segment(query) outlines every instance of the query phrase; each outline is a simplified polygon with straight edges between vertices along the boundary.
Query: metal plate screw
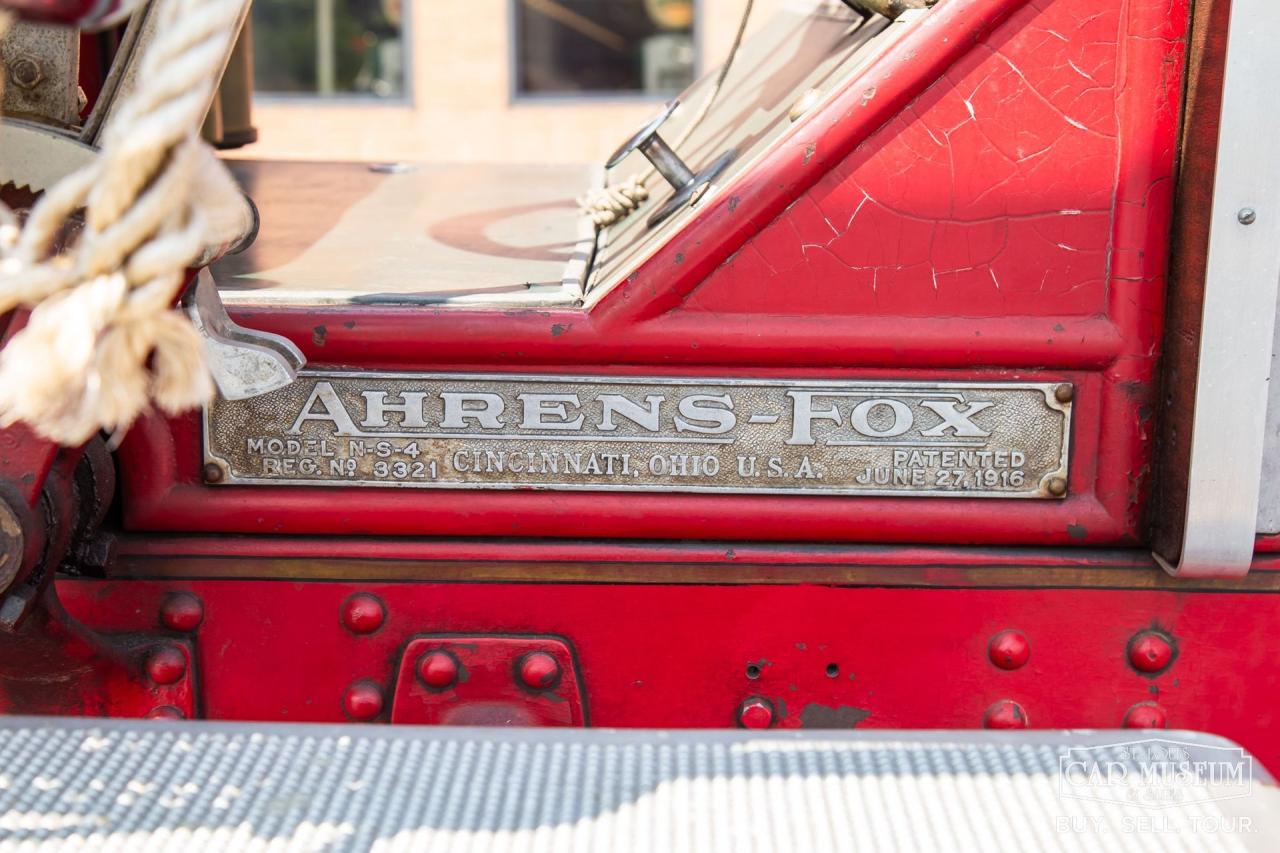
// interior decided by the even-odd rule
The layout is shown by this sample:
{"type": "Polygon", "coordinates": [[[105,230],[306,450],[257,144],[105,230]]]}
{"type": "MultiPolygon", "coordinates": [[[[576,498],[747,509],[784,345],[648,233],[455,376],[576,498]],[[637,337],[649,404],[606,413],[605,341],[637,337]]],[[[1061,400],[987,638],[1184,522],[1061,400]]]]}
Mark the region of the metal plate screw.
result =
{"type": "Polygon", "coordinates": [[[14,84],[21,88],[28,89],[33,88],[43,80],[43,72],[39,61],[30,55],[22,55],[15,58],[9,65],[9,75],[14,84]]]}
{"type": "Polygon", "coordinates": [[[189,633],[197,629],[203,620],[204,615],[202,601],[197,597],[189,593],[173,593],[166,597],[161,606],[160,616],[162,624],[170,630],[189,633]]]}
{"type": "Polygon", "coordinates": [[[1074,394],[1074,387],[1070,384],[1065,383],[1060,385],[1055,389],[1054,396],[1057,401],[1064,404],[1072,401],[1074,394]]]}
{"type": "Polygon", "coordinates": [[[182,710],[170,705],[155,707],[145,715],[147,719],[164,720],[178,720],[185,719],[185,715],[182,710]]]}
{"type": "Polygon", "coordinates": [[[220,482],[224,476],[224,472],[222,467],[216,463],[210,462],[205,465],[203,471],[205,482],[215,483],[220,482]]]}
{"type": "Polygon", "coordinates": [[[1126,713],[1123,722],[1124,728],[1167,728],[1167,715],[1164,709],[1154,702],[1144,702],[1132,706],[1126,713]]]}
{"type": "Polygon", "coordinates": [[[426,686],[434,690],[443,690],[452,686],[457,682],[459,674],[459,667],[456,658],[448,652],[441,650],[437,650],[424,655],[417,664],[417,672],[418,676],[426,686]]]}
{"type": "Polygon", "coordinates": [[[1256,221],[1257,215],[1255,209],[1246,207],[1240,210],[1238,214],[1238,220],[1241,224],[1250,225],[1256,221]]]}
{"type": "Polygon", "coordinates": [[[386,610],[381,600],[369,593],[356,593],[344,601],[341,610],[341,619],[344,626],[353,633],[364,635],[373,633],[381,627],[386,617],[386,610]]]}
{"type": "Polygon", "coordinates": [[[1016,729],[1027,728],[1029,722],[1026,712],[1020,704],[1011,700],[1001,700],[990,706],[984,717],[983,724],[985,729],[1016,729]]]}
{"type": "Polygon", "coordinates": [[[518,671],[520,680],[526,687],[532,690],[544,690],[555,686],[560,679],[561,671],[559,664],[552,656],[544,652],[534,652],[527,655],[521,660],[518,671]]]}
{"type": "Polygon", "coordinates": [[[1153,675],[1161,673],[1170,667],[1176,656],[1176,650],[1168,638],[1160,632],[1147,630],[1140,632],[1133,637],[1127,647],[1128,660],[1135,670],[1141,673],[1153,675]]]}
{"type": "Polygon", "coordinates": [[[993,636],[988,645],[988,652],[989,658],[994,665],[1001,669],[1010,671],[1018,669],[1028,662],[1030,654],[1030,644],[1025,634],[1016,630],[1004,630],[993,636]]]}
{"type": "Polygon", "coordinates": [[[1061,497],[1067,494],[1068,484],[1065,478],[1055,477],[1049,481],[1047,488],[1048,492],[1055,497],[1061,497]]]}
{"type": "Polygon", "coordinates": [[[750,697],[740,704],[737,715],[738,724],[743,728],[756,730],[770,728],[774,721],[774,711],[772,703],[762,697],[750,697]]]}
{"type": "Polygon", "coordinates": [[[151,654],[146,661],[145,666],[146,673],[155,684],[162,685],[168,685],[175,684],[185,676],[187,669],[187,658],[179,649],[172,647],[164,647],[151,654]]]}
{"type": "Polygon", "coordinates": [[[358,721],[366,721],[371,720],[381,714],[384,704],[383,692],[377,684],[367,680],[362,680],[354,683],[348,687],[343,697],[343,707],[349,718],[358,721]]]}

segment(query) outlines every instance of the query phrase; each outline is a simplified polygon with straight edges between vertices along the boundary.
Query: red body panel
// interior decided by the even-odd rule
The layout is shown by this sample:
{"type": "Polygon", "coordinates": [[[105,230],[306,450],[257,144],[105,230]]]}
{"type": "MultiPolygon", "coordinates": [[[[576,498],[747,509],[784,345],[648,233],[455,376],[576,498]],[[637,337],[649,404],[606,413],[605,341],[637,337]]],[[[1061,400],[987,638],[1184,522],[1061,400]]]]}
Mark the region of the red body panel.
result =
{"type": "Polygon", "coordinates": [[[716,376],[871,377],[892,366],[894,379],[1016,378],[1077,384],[1070,497],[1056,502],[679,495],[476,493],[320,488],[207,488],[200,483],[199,419],[149,420],[132,431],[121,452],[126,524],[134,530],[492,536],[574,536],[1081,545],[1137,543],[1150,457],[1149,405],[1157,353],[1187,13],[1186,0],[1098,4],[1092,0],[948,0],[754,166],[591,310],[495,311],[421,308],[256,309],[239,313],[240,322],[290,336],[316,367],[716,376]]]}
{"type": "Polygon", "coordinates": [[[559,726],[581,726],[587,723],[575,664],[570,646],[556,637],[472,636],[446,634],[415,638],[404,646],[390,691],[389,721],[399,724],[559,726]],[[422,661],[430,656],[443,661],[444,670],[434,669],[427,677],[420,673],[422,661]]]}
{"type": "Polygon", "coordinates": [[[166,592],[185,589],[203,599],[206,617],[194,640],[202,668],[201,713],[215,719],[344,721],[343,694],[354,679],[367,679],[391,694],[407,643],[419,634],[557,635],[572,645],[592,726],[732,727],[740,702],[754,695],[772,700],[780,727],[977,728],[991,705],[1006,699],[1020,704],[1032,727],[1119,728],[1132,705],[1155,701],[1171,728],[1200,729],[1237,740],[1273,770],[1280,767],[1280,734],[1273,701],[1280,684],[1266,637],[1280,614],[1280,595],[1063,589],[931,589],[785,585],[703,585],[257,582],[253,581],[111,582],[63,581],[58,589],[72,614],[107,633],[153,628],[166,592]],[[1128,646],[1135,634],[1153,628],[1171,636],[1177,655],[1161,674],[1141,673],[1129,663],[1128,646]],[[387,605],[386,623],[373,634],[355,635],[342,624],[341,605],[354,592],[374,593],[387,605]],[[987,644],[1006,628],[1022,632],[1031,644],[1026,665],[1009,670],[993,664],[987,644]]]}
{"type": "MultiPolygon", "coordinates": [[[[1167,578],[1150,558],[1145,531],[1172,205],[1190,0],[944,0],[913,30],[708,203],[677,234],[587,310],[350,306],[241,309],[237,321],[293,339],[313,367],[405,371],[715,377],[1069,382],[1073,385],[1070,487],[1065,500],[489,491],[205,485],[200,416],[143,418],[118,452],[124,534],[104,580],[62,579],[55,586],[71,615],[108,638],[190,642],[193,655],[177,688],[182,712],[215,719],[290,721],[501,722],[663,727],[735,726],[744,703],[759,699],[776,727],[966,728],[986,725],[1111,729],[1138,721],[1229,736],[1280,771],[1274,624],[1280,616],[1280,556],[1261,556],[1250,577],[1226,583],[1167,578]],[[541,649],[554,661],[559,679],[545,689],[520,684],[522,660],[541,649]],[[179,591],[200,599],[181,629],[161,609],[179,591]],[[433,651],[449,654],[437,685],[420,668],[433,651]]],[[[1,467],[34,505],[55,457],[44,447],[1,467]]],[[[165,697],[146,683],[139,698],[70,710],[138,715],[165,697]]],[[[3,710],[24,710],[12,693],[0,693],[3,710]]]]}

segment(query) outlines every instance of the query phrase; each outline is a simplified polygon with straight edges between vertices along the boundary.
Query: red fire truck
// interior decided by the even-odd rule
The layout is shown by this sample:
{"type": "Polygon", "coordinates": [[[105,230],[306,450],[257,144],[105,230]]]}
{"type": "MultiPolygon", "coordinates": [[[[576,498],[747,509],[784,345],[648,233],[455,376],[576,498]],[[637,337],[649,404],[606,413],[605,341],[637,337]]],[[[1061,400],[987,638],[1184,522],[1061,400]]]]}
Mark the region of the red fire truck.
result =
{"type": "MultiPolygon", "coordinates": [[[[255,211],[235,250],[191,269],[179,309],[200,335],[218,393],[206,405],[172,415],[158,408],[70,447],[15,419],[0,434],[0,711],[0,802],[19,774],[93,773],[85,758],[159,740],[205,757],[181,771],[237,790],[306,755],[288,815],[306,814],[311,794],[337,808],[409,814],[416,796],[461,798],[398,840],[411,847],[547,833],[544,849],[729,849],[733,838],[762,849],[1041,847],[1082,843],[1114,806],[1144,843],[1158,843],[1170,810],[1197,808],[1219,821],[1213,843],[1276,849],[1272,771],[1280,770],[1276,623],[1280,609],[1280,396],[1268,394],[1280,270],[1280,160],[1276,157],[1280,11],[1265,0],[818,0],[793,4],[621,145],[612,161],[579,167],[235,162],[231,169],[255,211]],[[1229,772],[1196,795],[1145,813],[1132,799],[1041,820],[1024,817],[1054,795],[1036,760],[1074,785],[1064,754],[1123,743],[1157,745],[1159,762],[1205,767],[1207,750],[1251,759],[1249,781],[1229,772]],[[737,828],[702,832],[677,818],[683,800],[737,828]],[[321,755],[373,769],[357,783],[315,768],[321,755]],[[668,768],[629,794],[631,761],[668,768]],[[594,189],[604,201],[585,214],[573,200],[594,189]],[[464,817],[503,804],[516,817],[464,817]]],[[[110,74],[90,82],[71,122],[50,110],[67,78],[51,52],[76,43],[59,23],[105,19],[137,3],[4,2],[44,21],[8,39],[1,197],[21,217],[57,180],[91,158],[158,26],[135,11],[110,74]]],[[[377,846],[311,816],[316,844],[377,846]]],[[[231,819],[207,830],[218,844],[266,843],[231,819]]],[[[200,809],[231,814],[251,799],[218,789],[200,809]]],[[[0,838],[56,838],[56,829],[8,826],[0,809],[0,838]]],[[[0,341],[22,334],[27,309],[0,317],[0,341]]],[[[129,793],[111,783],[160,815],[164,791],[129,793]]],[[[1207,836],[1163,835],[1197,848],[1207,836]]]]}

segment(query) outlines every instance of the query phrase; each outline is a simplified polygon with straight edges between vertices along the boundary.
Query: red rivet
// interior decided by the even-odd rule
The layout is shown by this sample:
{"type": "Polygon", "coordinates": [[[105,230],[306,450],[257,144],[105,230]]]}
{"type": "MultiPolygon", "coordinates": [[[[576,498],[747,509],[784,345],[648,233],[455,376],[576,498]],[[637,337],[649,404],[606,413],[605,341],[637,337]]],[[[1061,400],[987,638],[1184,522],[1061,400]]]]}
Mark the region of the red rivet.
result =
{"type": "Polygon", "coordinates": [[[178,720],[185,719],[185,714],[179,709],[173,706],[159,706],[148,712],[146,716],[149,719],[159,719],[178,720]]]}
{"type": "Polygon", "coordinates": [[[378,630],[385,620],[386,612],[384,605],[377,597],[367,593],[358,593],[351,596],[342,604],[342,622],[347,629],[358,634],[369,634],[378,630]]]}
{"type": "Polygon", "coordinates": [[[1014,630],[1006,630],[995,635],[990,641],[988,651],[991,662],[996,666],[1005,670],[1014,670],[1020,668],[1028,662],[1030,654],[1030,643],[1022,632],[1014,630]]]}
{"type": "Polygon", "coordinates": [[[165,647],[151,654],[145,665],[146,671],[150,679],[158,685],[171,685],[182,679],[186,672],[187,664],[186,657],[179,649],[172,647],[165,647]]]}
{"type": "Polygon", "coordinates": [[[1029,721],[1025,711],[1018,703],[1010,700],[1001,700],[988,708],[984,718],[984,727],[988,729],[1021,729],[1028,727],[1029,721]]]}
{"type": "Polygon", "coordinates": [[[534,652],[525,656],[520,663],[519,672],[520,679],[526,687],[535,690],[542,690],[554,687],[560,677],[560,667],[557,661],[550,655],[544,652],[534,652]]]}
{"type": "Polygon", "coordinates": [[[434,651],[424,655],[419,661],[417,671],[419,678],[429,687],[435,689],[442,689],[452,686],[458,679],[458,664],[453,655],[444,651],[434,651]]]}
{"type": "Polygon", "coordinates": [[[1154,702],[1137,703],[1127,711],[1123,722],[1124,728],[1165,728],[1167,723],[1167,716],[1165,710],[1154,702]]]}
{"type": "Polygon", "coordinates": [[[349,686],[344,696],[344,708],[348,716],[355,720],[365,721],[373,719],[381,713],[383,706],[383,694],[381,688],[375,683],[368,681],[358,681],[349,686]]]}
{"type": "Polygon", "coordinates": [[[743,701],[738,710],[738,723],[742,728],[757,730],[770,728],[773,722],[774,712],[772,704],[768,700],[758,697],[752,697],[743,701]]]}
{"type": "Polygon", "coordinates": [[[202,601],[191,593],[175,593],[166,597],[162,604],[160,613],[162,624],[171,630],[185,633],[195,631],[200,625],[204,616],[202,601]]]}
{"type": "Polygon", "coordinates": [[[1128,658],[1132,666],[1141,673],[1156,674],[1170,666],[1174,657],[1174,647],[1165,635],[1154,631],[1143,631],[1133,637],[1128,646],[1128,658]]]}

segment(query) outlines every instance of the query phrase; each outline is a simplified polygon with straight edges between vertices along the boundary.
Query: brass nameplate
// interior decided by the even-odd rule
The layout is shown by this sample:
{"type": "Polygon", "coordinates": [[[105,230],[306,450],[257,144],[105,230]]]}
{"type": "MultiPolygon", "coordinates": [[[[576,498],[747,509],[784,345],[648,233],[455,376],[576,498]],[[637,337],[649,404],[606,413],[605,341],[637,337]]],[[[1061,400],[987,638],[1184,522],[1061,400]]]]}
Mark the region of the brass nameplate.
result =
{"type": "Polygon", "coordinates": [[[401,374],[307,371],[286,388],[244,401],[216,400],[205,412],[207,479],[219,483],[468,488],[627,490],[650,491],[1051,498],[1066,493],[1071,386],[1029,383],[912,383],[908,382],[401,374]]]}

